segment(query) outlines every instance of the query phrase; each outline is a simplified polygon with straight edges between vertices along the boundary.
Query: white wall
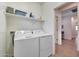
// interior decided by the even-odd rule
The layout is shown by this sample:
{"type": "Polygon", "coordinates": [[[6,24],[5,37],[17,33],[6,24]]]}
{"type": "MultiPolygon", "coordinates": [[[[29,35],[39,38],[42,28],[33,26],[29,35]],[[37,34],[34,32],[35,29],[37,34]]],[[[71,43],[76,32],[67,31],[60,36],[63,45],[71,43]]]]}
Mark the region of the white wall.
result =
{"type": "Polygon", "coordinates": [[[7,17],[7,27],[8,31],[12,31],[23,30],[31,30],[38,29],[42,29],[42,22],[35,21],[28,19],[21,18],[10,16],[11,17],[7,16],[6,19],[7,17]]]}
{"type": "Polygon", "coordinates": [[[6,51],[5,53],[5,51],[6,39],[6,22],[4,13],[5,9],[4,5],[6,4],[4,3],[0,3],[0,57],[5,56],[6,51]]]}
{"type": "Polygon", "coordinates": [[[48,3],[44,3],[43,6],[43,18],[45,21],[44,26],[43,26],[46,32],[49,32],[50,34],[54,34],[54,24],[55,26],[54,22],[54,18],[55,14],[54,11],[54,7],[55,9],[57,5],[58,6],[64,3],[62,2],[57,2],[59,3],[55,2],[50,2],[48,3]]]}
{"type": "Polygon", "coordinates": [[[72,26],[71,21],[71,17],[67,16],[62,18],[62,23],[64,27],[63,32],[64,30],[64,39],[68,39],[71,40],[72,38],[72,26]]]}
{"type": "Polygon", "coordinates": [[[7,21],[7,27],[8,31],[12,31],[25,30],[31,30],[38,29],[42,29],[42,22],[34,21],[33,21],[29,19],[20,18],[11,16],[10,17],[8,16],[6,17],[7,21]]]}
{"type": "Polygon", "coordinates": [[[78,19],[76,15],[74,15],[73,18],[72,22],[71,20],[72,24],[72,38],[76,38],[77,34],[76,26],[78,25],[77,22],[78,24],[78,19]]]}
{"type": "Polygon", "coordinates": [[[55,44],[54,46],[55,42],[55,37],[54,39],[55,35],[55,32],[54,34],[55,31],[54,32],[55,27],[55,20],[54,16],[55,16],[54,12],[54,8],[56,8],[56,6],[59,6],[65,2],[46,2],[48,3],[44,3],[42,9],[43,7],[43,19],[45,20],[44,25],[43,27],[45,31],[51,34],[52,34],[53,38],[53,54],[55,54],[55,44]]]}

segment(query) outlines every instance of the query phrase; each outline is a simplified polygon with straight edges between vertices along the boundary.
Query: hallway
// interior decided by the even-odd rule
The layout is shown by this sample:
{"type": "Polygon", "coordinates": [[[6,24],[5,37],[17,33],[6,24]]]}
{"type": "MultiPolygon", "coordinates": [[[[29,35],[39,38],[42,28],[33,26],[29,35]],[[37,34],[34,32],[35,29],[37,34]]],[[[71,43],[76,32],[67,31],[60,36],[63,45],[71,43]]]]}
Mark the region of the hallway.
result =
{"type": "Polygon", "coordinates": [[[55,57],[78,57],[79,55],[79,54],[76,50],[75,40],[73,39],[74,40],[69,40],[65,39],[64,41],[63,39],[63,44],[61,45],[56,45],[56,52],[55,57]]]}

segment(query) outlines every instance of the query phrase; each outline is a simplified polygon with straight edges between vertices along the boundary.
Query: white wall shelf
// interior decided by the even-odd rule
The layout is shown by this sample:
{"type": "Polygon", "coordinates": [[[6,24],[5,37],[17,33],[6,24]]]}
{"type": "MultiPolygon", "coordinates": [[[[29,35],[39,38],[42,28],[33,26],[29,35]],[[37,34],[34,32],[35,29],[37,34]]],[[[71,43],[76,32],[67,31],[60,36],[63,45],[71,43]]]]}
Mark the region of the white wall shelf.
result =
{"type": "Polygon", "coordinates": [[[28,17],[19,15],[7,13],[4,14],[7,16],[9,16],[16,17],[29,20],[41,22],[44,22],[44,20],[42,20],[39,18],[35,19],[28,17]]]}

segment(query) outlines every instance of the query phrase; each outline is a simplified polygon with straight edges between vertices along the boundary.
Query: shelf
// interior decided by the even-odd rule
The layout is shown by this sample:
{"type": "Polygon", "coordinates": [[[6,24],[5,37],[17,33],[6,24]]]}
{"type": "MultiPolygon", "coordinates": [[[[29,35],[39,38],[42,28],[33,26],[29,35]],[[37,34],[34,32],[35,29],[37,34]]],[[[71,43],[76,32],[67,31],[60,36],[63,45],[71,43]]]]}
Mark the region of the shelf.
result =
{"type": "Polygon", "coordinates": [[[14,14],[7,13],[4,15],[9,16],[16,17],[29,20],[41,22],[45,21],[40,19],[40,18],[35,19],[23,16],[14,14]]]}

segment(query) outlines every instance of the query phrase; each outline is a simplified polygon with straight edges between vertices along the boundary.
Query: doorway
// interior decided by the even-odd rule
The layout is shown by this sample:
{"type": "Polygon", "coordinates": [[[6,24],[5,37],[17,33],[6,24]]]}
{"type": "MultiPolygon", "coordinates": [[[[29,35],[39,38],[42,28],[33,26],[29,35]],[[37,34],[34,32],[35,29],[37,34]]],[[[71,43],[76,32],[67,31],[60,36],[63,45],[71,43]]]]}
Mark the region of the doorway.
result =
{"type": "MultiPolygon", "coordinates": [[[[64,4],[56,8],[55,9],[55,26],[56,24],[55,28],[55,32],[56,46],[56,52],[58,50],[60,52],[61,56],[67,56],[70,51],[71,53],[71,55],[69,55],[69,57],[70,56],[74,55],[72,56],[77,56],[76,52],[76,48],[75,43],[77,35],[78,29],[78,15],[79,17],[78,11],[79,7],[78,9],[78,3],[72,2],[74,3],[71,2],[64,4]],[[64,55],[62,54],[61,53],[61,52],[65,54],[64,55]],[[68,51],[64,50],[66,49],[69,49],[67,50],[68,51]],[[73,51],[75,52],[73,53],[72,54],[73,51]],[[65,48],[63,49],[61,48],[65,48]],[[68,52],[67,54],[66,52],[67,52],[68,52]]],[[[57,57],[59,55],[58,53],[57,57]]]]}
{"type": "MultiPolygon", "coordinates": [[[[78,33],[75,30],[78,30],[78,12],[77,9],[78,9],[77,3],[66,3],[66,4],[64,4],[65,5],[55,8],[55,24],[56,26],[55,26],[55,38],[56,38],[56,41],[58,45],[61,45],[62,44],[62,40],[65,39],[69,36],[69,38],[68,39],[71,39],[72,37],[73,36],[78,33]],[[70,34],[68,36],[65,35],[70,34]],[[68,30],[69,27],[70,29],[68,30]],[[74,22],[74,25],[73,25],[74,22]],[[73,35],[70,35],[73,34],[73,35]],[[70,30],[70,29],[72,29],[70,30]],[[68,31],[70,31],[68,32],[68,31]],[[69,33],[69,32],[71,32],[69,33]],[[75,32],[75,34],[74,33],[75,32]],[[65,24],[66,24],[66,25],[65,24]],[[71,28],[70,27],[71,27],[71,28]],[[72,30],[73,30],[73,31],[72,30]],[[72,31],[72,32],[71,31],[72,31]],[[74,31],[74,32],[73,31],[74,31]],[[67,33],[66,32],[67,32],[67,33]],[[65,38],[66,37],[66,38],[65,38]]],[[[76,36],[75,37],[76,37],[76,36]]]]}

